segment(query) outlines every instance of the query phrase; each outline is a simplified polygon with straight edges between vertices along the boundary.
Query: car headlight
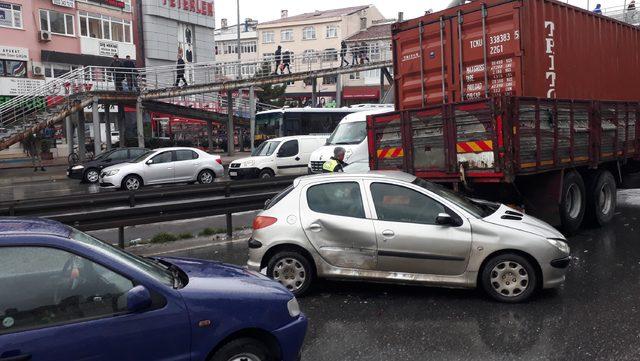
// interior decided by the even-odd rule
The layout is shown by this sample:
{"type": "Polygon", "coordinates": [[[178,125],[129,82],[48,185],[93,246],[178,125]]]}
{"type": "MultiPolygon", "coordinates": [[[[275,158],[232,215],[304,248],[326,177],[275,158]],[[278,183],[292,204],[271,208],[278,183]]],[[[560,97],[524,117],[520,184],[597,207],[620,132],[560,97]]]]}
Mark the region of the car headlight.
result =
{"type": "Polygon", "coordinates": [[[107,177],[116,175],[119,171],[119,169],[115,169],[117,170],[110,170],[106,172],[105,171],[105,176],[107,176],[107,177]]]}
{"type": "Polygon", "coordinates": [[[251,167],[255,165],[255,161],[251,160],[244,162],[242,164],[243,167],[251,167]]]}
{"type": "Polygon", "coordinates": [[[295,297],[293,298],[287,302],[287,308],[289,313],[291,317],[298,317],[301,313],[300,309],[299,304],[296,298],[295,297]]]}
{"type": "Polygon", "coordinates": [[[550,244],[554,246],[564,253],[570,254],[570,248],[566,242],[564,241],[565,240],[548,238],[547,240],[550,244]]]}
{"type": "Polygon", "coordinates": [[[86,168],[82,165],[77,165],[73,167],[72,166],[72,170],[80,170],[86,168]]]}

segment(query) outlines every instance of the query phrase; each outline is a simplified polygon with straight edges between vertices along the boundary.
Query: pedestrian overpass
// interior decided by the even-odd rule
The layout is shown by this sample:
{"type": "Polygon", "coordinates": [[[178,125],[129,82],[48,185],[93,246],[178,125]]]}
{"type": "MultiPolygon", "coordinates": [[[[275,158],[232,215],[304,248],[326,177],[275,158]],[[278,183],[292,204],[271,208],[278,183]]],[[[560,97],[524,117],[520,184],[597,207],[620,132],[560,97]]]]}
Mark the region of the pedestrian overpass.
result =
{"type": "MultiPolygon", "coordinates": [[[[185,76],[189,85],[175,86],[176,66],[163,66],[134,69],[90,66],[74,70],[61,77],[45,82],[23,95],[18,96],[0,106],[0,151],[20,142],[27,136],[59,122],[67,121],[67,139],[73,139],[72,129],[74,123],[84,126],[84,109],[91,106],[94,134],[100,134],[100,118],[98,110],[100,105],[128,105],[136,107],[137,146],[144,147],[143,110],[161,109],[177,114],[189,114],[206,119],[209,124],[226,120],[228,129],[234,129],[234,125],[242,123],[254,125],[249,121],[257,111],[273,108],[267,104],[256,103],[255,92],[259,86],[305,80],[312,84],[312,103],[316,104],[317,78],[381,69],[381,88],[387,82],[393,84],[392,76],[387,69],[392,66],[392,49],[382,49],[356,65],[342,67],[337,53],[327,54],[321,53],[303,54],[291,58],[290,73],[276,75],[273,58],[250,61],[192,63],[185,66],[185,76]],[[138,87],[133,90],[117,89],[113,79],[117,72],[126,79],[135,79],[138,87]],[[240,90],[249,93],[248,100],[241,95],[240,90]]],[[[101,142],[95,141],[95,154],[101,152],[101,142]]],[[[124,113],[117,118],[124,130],[124,113]]],[[[233,132],[228,132],[228,141],[233,141],[233,132]]],[[[110,129],[110,121],[107,116],[105,128],[110,129]]],[[[211,129],[209,125],[209,144],[212,144],[211,129]]],[[[339,75],[337,89],[341,88],[339,75]]],[[[77,147],[81,153],[83,147],[77,147]]]]}

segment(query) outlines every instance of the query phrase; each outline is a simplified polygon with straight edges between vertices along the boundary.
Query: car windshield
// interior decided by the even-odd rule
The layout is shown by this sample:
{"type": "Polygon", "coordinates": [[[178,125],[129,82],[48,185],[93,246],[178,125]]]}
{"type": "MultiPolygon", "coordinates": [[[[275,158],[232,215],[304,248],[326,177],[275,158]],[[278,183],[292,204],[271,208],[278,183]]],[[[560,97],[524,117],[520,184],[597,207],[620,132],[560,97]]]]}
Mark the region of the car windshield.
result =
{"type": "Polygon", "coordinates": [[[495,212],[496,208],[486,204],[473,202],[473,201],[465,196],[434,183],[418,178],[416,178],[412,183],[417,185],[442,197],[452,202],[477,218],[484,218],[495,212]]]}
{"type": "Polygon", "coordinates": [[[131,163],[138,163],[142,161],[147,158],[150,154],[156,152],[154,151],[147,151],[138,157],[134,159],[129,161],[131,163]]]}
{"type": "Polygon", "coordinates": [[[257,148],[252,152],[251,156],[268,156],[272,155],[280,143],[280,141],[267,141],[263,143],[257,148]]]}
{"type": "Polygon", "coordinates": [[[343,123],[339,124],[327,141],[327,145],[342,145],[359,144],[365,139],[367,134],[366,129],[366,122],[362,121],[358,122],[343,123]]]}
{"type": "Polygon", "coordinates": [[[175,276],[169,268],[163,264],[152,260],[137,256],[110,245],[82,232],[73,229],[71,233],[71,239],[82,243],[94,249],[99,252],[108,254],[111,257],[116,259],[120,262],[135,268],[162,283],[168,286],[175,287],[175,276]]]}

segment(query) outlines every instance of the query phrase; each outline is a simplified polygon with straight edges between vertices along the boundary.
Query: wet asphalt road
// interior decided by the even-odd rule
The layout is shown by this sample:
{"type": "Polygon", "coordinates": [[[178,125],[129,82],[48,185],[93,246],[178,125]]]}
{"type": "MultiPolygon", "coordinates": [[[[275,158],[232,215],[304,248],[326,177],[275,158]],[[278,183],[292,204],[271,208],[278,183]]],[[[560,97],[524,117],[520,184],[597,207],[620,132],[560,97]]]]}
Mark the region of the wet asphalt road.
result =
{"type": "MultiPolygon", "coordinates": [[[[303,355],[306,360],[640,360],[640,209],[640,190],[626,190],[619,193],[618,213],[613,223],[606,228],[588,229],[569,239],[574,258],[565,285],[559,289],[544,292],[526,304],[509,305],[493,302],[478,291],[346,282],[325,281],[315,285],[311,294],[299,300],[310,321],[303,355]]],[[[173,255],[220,260],[241,265],[245,263],[247,250],[244,241],[188,251],[182,251],[173,255]]]]}

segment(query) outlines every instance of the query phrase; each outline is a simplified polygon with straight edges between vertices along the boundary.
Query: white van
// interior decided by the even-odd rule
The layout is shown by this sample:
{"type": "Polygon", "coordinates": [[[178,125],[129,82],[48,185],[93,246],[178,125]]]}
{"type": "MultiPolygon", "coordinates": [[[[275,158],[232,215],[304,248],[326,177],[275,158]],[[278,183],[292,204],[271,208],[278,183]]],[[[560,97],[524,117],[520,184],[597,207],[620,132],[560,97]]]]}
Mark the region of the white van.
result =
{"type": "Polygon", "coordinates": [[[328,139],[325,145],[315,151],[311,155],[308,167],[308,173],[322,173],[322,165],[333,156],[335,147],[340,147],[345,148],[346,152],[344,161],[349,164],[359,162],[368,162],[369,159],[366,124],[366,119],[368,115],[380,114],[393,111],[393,107],[387,107],[374,110],[359,112],[348,115],[342,120],[328,139]]]}
{"type": "Polygon", "coordinates": [[[261,143],[259,147],[254,150],[251,157],[239,159],[232,162],[229,167],[229,177],[234,180],[241,179],[264,178],[270,178],[276,176],[302,175],[307,173],[307,167],[311,154],[317,149],[325,144],[329,135],[309,135],[307,136],[294,136],[275,138],[261,143]]]}

